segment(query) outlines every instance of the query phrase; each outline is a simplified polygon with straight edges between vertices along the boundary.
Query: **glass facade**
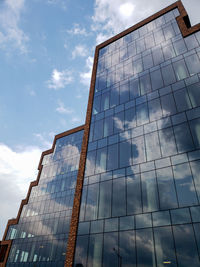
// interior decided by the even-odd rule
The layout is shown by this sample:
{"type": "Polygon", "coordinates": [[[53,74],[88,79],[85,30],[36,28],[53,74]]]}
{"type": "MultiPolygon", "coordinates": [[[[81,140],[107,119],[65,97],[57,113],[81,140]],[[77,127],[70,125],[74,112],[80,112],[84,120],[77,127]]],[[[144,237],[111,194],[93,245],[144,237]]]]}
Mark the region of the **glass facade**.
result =
{"type": "Polygon", "coordinates": [[[28,266],[43,266],[47,267],[64,266],[69,228],[71,217],[75,189],[81,148],[83,135],[83,130],[58,139],[57,139],[54,152],[43,157],[42,165],[42,169],[38,186],[33,187],[29,199],[28,204],[23,206],[23,209],[18,224],[10,226],[5,240],[13,240],[7,263],[7,267],[28,266]]]}
{"type": "Polygon", "coordinates": [[[119,266],[127,267],[132,266],[144,267],[179,266],[200,266],[200,156],[200,31],[183,39],[176,20],[179,15],[178,9],[174,9],[136,30],[100,49],[99,53],[88,148],[76,246],[74,266],[102,267],[119,266]]]}

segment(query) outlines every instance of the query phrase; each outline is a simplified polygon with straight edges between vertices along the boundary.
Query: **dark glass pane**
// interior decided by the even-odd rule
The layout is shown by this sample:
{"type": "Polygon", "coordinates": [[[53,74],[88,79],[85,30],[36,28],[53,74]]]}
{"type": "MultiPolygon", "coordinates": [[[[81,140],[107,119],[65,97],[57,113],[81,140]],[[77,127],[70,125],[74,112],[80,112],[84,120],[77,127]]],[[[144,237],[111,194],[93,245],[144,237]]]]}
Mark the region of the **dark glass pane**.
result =
{"type": "Polygon", "coordinates": [[[147,75],[142,75],[144,76],[140,77],[140,89],[141,95],[147,94],[147,93],[151,92],[151,83],[149,74],[145,74],[147,75]]]}
{"type": "Polygon", "coordinates": [[[89,244],[88,253],[88,257],[87,266],[96,267],[101,267],[102,257],[102,251],[103,239],[103,235],[101,234],[97,234],[95,235],[90,235],[89,244]]]}
{"type": "Polygon", "coordinates": [[[121,267],[136,267],[136,261],[135,242],[135,232],[133,231],[124,231],[119,233],[119,254],[121,257],[122,264],[121,267]]]}
{"type": "Polygon", "coordinates": [[[193,223],[194,231],[195,235],[198,249],[200,252],[200,223],[195,223],[194,225],[193,223]]]}
{"type": "Polygon", "coordinates": [[[189,151],[194,149],[194,146],[192,138],[188,125],[188,123],[183,123],[183,124],[175,126],[174,125],[174,129],[175,137],[178,149],[178,152],[184,152],[189,151]]]}
{"type": "Polygon", "coordinates": [[[113,53],[112,56],[112,66],[115,65],[117,65],[119,62],[119,51],[117,51],[113,53]]]}
{"type": "Polygon", "coordinates": [[[129,78],[132,76],[133,76],[133,67],[132,62],[128,62],[130,63],[124,65],[124,79],[128,79],[129,78]]]}
{"type": "Polygon", "coordinates": [[[193,231],[192,225],[188,224],[190,225],[187,225],[173,226],[173,231],[175,240],[176,252],[177,256],[178,266],[184,267],[193,266],[198,266],[200,265],[199,260],[199,258],[193,231]]]}
{"type": "Polygon", "coordinates": [[[142,211],[142,207],[141,190],[141,186],[140,175],[134,175],[132,176],[128,176],[127,179],[127,214],[132,214],[141,213],[142,211]]]}
{"type": "Polygon", "coordinates": [[[127,216],[123,217],[120,217],[120,230],[130,230],[134,229],[134,216],[127,216]]]}
{"type": "Polygon", "coordinates": [[[116,251],[118,251],[118,233],[105,233],[104,235],[104,239],[103,256],[103,267],[118,266],[118,259],[119,261],[116,251]]]}
{"type": "Polygon", "coordinates": [[[140,92],[139,81],[138,79],[134,79],[133,81],[131,78],[130,83],[130,99],[133,99],[139,96],[140,96],[140,92]]]}
{"type": "Polygon", "coordinates": [[[160,203],[160,208],[163,209],[167,209],[179,207],[178,206],[176,194],[174,182],[173,175],[171,167],[167,168],[164,168],[156,171],[157,175],[158,186],[160,203]]]}
{"type": "Polygon", "coordinates": [[[169,95],[162,96],[161,99],[161,103],[163,111],[163,115],[166,116],[172,115],[176,113],[176,108],[173,96],[172,94],[167,94],[169,95]]]}
{"type": "Polygon", "coordinates": [[[155,249],[156,254],[157,266],[159,266],[159,267],[167,265],[175,267],[177,266],[175,253],[174,244],[171,227],[160,227],[158,228],[154,228],[155,249]]]}
{"type": "Polygon", "coordinates": [[[112,117],[108,117],[104,119],[104,137],[105,137],[109,136],[113,134],[113,119],[112,117]]]}
{"type": "Polygon", "coordinates": [[[174,72],[174,71],[171,64],[170,64],[166,66],[161,69],[164,81],[165,86],[169,85],[175,82],[176,82],[176,78],[174,72]]]}
{"type": "Polygon", "coordinates": [[[95,173],[99,173],[107,171],[106,170],[106,159],[107,155],[106,155],[107,153],[106,148],[101,148],[103,149],[99,149],[97,150],[96,159],[96,164],[95,173]]]}
{"type": "Polygon", "coordinates": [[[158,133],[156,132],[155,132],[145,135],[146,153],[147,155],[147,160],[149,161],[160,158],[161,157],[160,146],[159,142],[158,133]]]}
{"type": "Polygon", "coordinates": [[[175,37],[175,33],[173,28],[171,24],[169,25],[164,27],[163,29],[164,35],[166,40],[171,39],[174,35],[175,37]]]}
{"type": "Polygon", "coordinates": [[[160,69],[155,71],[154,71],[150,73],[151,77],[152,89],[155,90],[160,88],[163,87],[163,81],[160,69]]]}
{"type": "Polygon", "coordinates": [[[113,191],[112,208],[112,215],[113,217],[126,215],[126,191],[125,178],[119,178],[114,180],[113,181],[113,191]]]}
{"type": "Polygon", "coordinates": [[[163,47],[163,52],[165,60],[171,59],[172,58],[176,56],[175,53],[173,46],[173,45],[168,44],[167,46],[163,47]]]}
{"type": "Polygon", "coordinates": [[[144,141],[144,137],[142,136],[140,137],[139,137],[132,139],[132,150],[133,164],[141,163],[146,161],[145,145],[144,141]]]}
{"type": "Polygon", "coordinates": [[[153,59],[151,54],[144,56],[143,59],[144,70],[148,69],[152,67],[153,67],[153,59]]]}
{"type": "Polygon", "coordinates": [[[129,101],[129,84],[128,82],[126,83],[120,84],[120,104],[124,103],[128,101],[129,101]]]}
{"type": "Polygon", "coordinates": [[[119,104],[119,85],[114,85],[116,86],[112,86],[110,92],[110,106],[111,108],[119,104]]]}
{"type": "Polygon", "coordinates": [[[191,172],[188,163],[183,164],[177,165],[173,167],[174,171],[174,175],[176,187],[178,198],[179,204],[180,206],[184,206],[198,204],[195,190],[191,172]]]}
{"type": "Polygon", "coordinates": [[[158,98],[156,99],[155,99],[151,101],[148,102],[149,111],[150,121],[152,121],[160,119],[162,116],[162,112],[161,108],[160,99],[158,98]]]}
{"type": "Polygon", "coordinates": [[[86,235],[84,236],[79,236],[77,237],[76,246],[75,256],[74,263],[75,266],[79,264],[81,265],[82,263],[82,266],[86,266],[87,256],[88,239],[88,236],[86,235]]]}
{"type": "Polygon", "coordinates": [[[136,229],[143,228],[153,227],[152,226],[152,224],[151,213],[147,213],[149,214],[141,214],[135,215],[136,229]]]}
{"type": "Polygon", "coordinates": [[[142,198],[143,208],[143,212],[147,212],[154,211],[158,210],[159,206],[158,201],[158,196],[156,178],[154,170],[149,172],[146,172],[141,174],[142,188],[142,198]]]}
{"type": "Polygon", "coordinates": [[[102,90],[106,88],[106,76],[102,75],[100,77],[99,75],[98,82],[98,91],[102,90]]]}
{"type": "Polygon", "coordinates": [[[169,211],[159,211],[161,212],[156,212],[152,213],[153,223],[154,228],[156,226],[162,226],[171,225],[171,223],[169,211]]]}
{"type": "Polygon", "coordinates": [[[85,212],[86,200],[87,192],[87,188],[86,186],[84,187],[83,188],[81,199],[81,206],[80,210],[79,221],[83,221],[84,220],[85,212]]]}
{"type": "Polygon", "coordinates": [[[186,67],[184,60],[179,60],[181,61],[174,62],[173,65],[175,72],[176,77],[178,81],[184,79],[189,76],[189,74],[186,67]]]}
{"type": "Polygon", "coordinates": [[[185,43],[183,39],[181,39],[173,43],[175,50],[177,56],[186,52],[187,50],[185,43]]]}
{"type": "Polygon", "coordinates": [[[131,57],[135,55],[136,55],[136,50],[135,43],[130,44],[132,45],[128,45],[128,53],[129,57],[131,57]]]}
{"type": "Polygon", "coordinates": [[[147,103],[146,103],[136,106],[136,112],[137,120],[137,124],[138,126],[149,122],[149,118],[148,113],[147,103]]]}
{"type": "Polygon", "coordinates": [[[97,183],[88,186],[87,203],[85,213],[85,220],[93,220],[97,219],[98,202],[99,188],[99,184],[97,183]]]}
{"type": "Polygon", "coordinates": [[[136,116],[135,107],[125,110],[125,130],[127,129],[134,128],[136,125],[136,116]]]}
{"type": "Polygon", "coordinates": [[[100,218],[104,218],[112,216],[111,215],[111,206],[112,188],[112,181],[108,181],[100,183],[99,207],[98,217],[100,218]]]}
{"type": "Polygon", "coordinates": [[[100,112],[101,96],[98,96],[94,98],[93,107],[93,114],[96,114],[100,112]]]}
{"type": "Polygon", "coordinates": [[[186,64],[188,68],[190,75],[196,74],[196,73],[200,72],[200,61],[197,55],[195,54],[192,55],[185,58],[186,64]]]}
{"type": "Polygon", "coordinates": [[[94,174],[95,166],[96,151],[92,151],[87,153],[86,166],[85,175],[88,176],[94,174]]]}
{"type": "Polygon", "coordinates": [[[122,142],[119,144],[119,148],[120,154],[119,152],[120,160],[120,168],[131,165],[132,161],[131,156],[131,141],[126,141],[128,142],[122,142]]]}
{"type": "Polygon", "coordinates": [[[192,103],[192,107],[195,107],[200,106],[200,83],[198,83],[188,86],[188,91],[191,103],[192,103]]]}
{"type": "Polygon", "coordinates": [[[158,47],[152,51],[153,58],[154,62],[154,65],[157,65],[163,62],[164,61],[163,52],[162,54],[162,49],[159,47],[158,47]]]}
{"type": "Polygon", "coordinates": [[[133,62],[133,66],[134,74],[136,74],[143,71],[143,67],[142,60],[140,59],[138,60],[133,62]]]}
{"type": "Polygon", "coordinates": [[[161,147],[162,156],[167,157],[165,156],[170,156],[176,154],[177,152],[175,141],[174,134],[172,128],[170,127],[171,128],[164,129],[159,131],[159,135],[161,147]]]}
{"type": "Polygon", "coordinates": [[[200,119],[196,119],[189,122],[190,123],[190,127],[192,134],[192,135],[194,142],[196,148],[200,148],[200,119]]]}
{"type": "Polygon", "coordinates": [[[107,170],[111,170],[119,168],[118,167],[118,144],[113,144],[115,145],[108,146],[107,164],[107,170]]]}
{"type": "Polygon", "coordinates": [[[144,39],[138,39],[140,40],[136,40],[136,45],[137,53],[141,53],[142,52],[145,50],[145,44],[144,39]]]}
{"type": "Polygon", "coordinates": [[[182,209],[178,208],[180,209],[174,209],[169,212],[171,212],[171,216],[172,224],[180,224],[189,223],[191,222],[190,213],[188,208],[180,208],[182,209]]]}
{"type": "Polygon", "coordinates": [[[94,131],[93,140],[101,139],[103,136],[103,120],[98,120],[100,121],[96,121],[94,125],[94,131]]]}
{"type": "Polygon", "coordinates": [[[192,171],[194,181],[195,185],[195,186],[199,200],[200,200],[200,161],[194,161],[190,163],[192,171]]]}
{"type": "Polygon", "coordinates": [[[148,49],[154,47],[155,45],[153,34],[149,34],[145,36],[145,41],[146,49],[148,49]]]}
{"type": "Polygon", "coordinates": [[[188,94],[186,90],[186,88],[184,88],[175,92],[174,93],[175,100],[178,112],[181,112],[189,109],[192,108],[188,94]]]}
{"type": "Polygon", "coordinates": [[[101,111],[103,111],[109,108],[109,92],[105,92],[107,93],[102,94],[101,103],[101,111]]]}
{"type": "Polygon", "coordinates": [[[137,260],[137,266],[154,267],[156,267],[155,254],[154,249],[153,238],[152,229],[150,228],[148,229],[144,229],[136,230],[136,242],[137,260]],[[144,245],[145,243],[145,247],[144,245]]]}

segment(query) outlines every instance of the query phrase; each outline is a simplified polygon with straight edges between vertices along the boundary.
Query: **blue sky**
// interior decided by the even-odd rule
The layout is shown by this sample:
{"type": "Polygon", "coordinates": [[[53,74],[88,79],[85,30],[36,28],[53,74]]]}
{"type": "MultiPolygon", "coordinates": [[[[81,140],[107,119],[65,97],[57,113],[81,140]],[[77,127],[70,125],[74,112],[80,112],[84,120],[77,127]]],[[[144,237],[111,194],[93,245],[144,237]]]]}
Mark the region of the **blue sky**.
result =
{"type": "MultiPolygon", "coordinates": [[[[50,148],[53,140],[54,135],[80,125],[84,124],[88,97],[90,79],[95,46],[113,35],[142,20],[175,1],[169,0],[162,1],[158,0],[76,0],[0,0],[0,78],[1,82],[0,97],[0,216],[0,240],[8,219],[16,216],[21,199],[25,198],[29,183],[36,178],[39,159],[42,151],[50,148]]],[[[200,22],[199,16],[200,4],[199,0],[182,0],[190,16],[192,24],[200,22]]]]}

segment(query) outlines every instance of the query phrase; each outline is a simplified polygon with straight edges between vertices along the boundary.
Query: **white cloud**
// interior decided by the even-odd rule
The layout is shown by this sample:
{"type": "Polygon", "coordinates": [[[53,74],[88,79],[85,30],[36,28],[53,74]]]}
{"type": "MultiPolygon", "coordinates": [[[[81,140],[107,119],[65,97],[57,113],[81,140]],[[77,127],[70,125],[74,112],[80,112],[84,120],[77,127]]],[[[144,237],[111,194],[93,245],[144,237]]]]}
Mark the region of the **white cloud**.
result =
{"type": "Polygon", "coordinates": [[[56,109],[57,112],[63,114],[69,114],[73,113],[73,110],[70,108],[65,107],[64,103],[63,102],[59,100],[58,103],[58,107],[56,109]]]}
{"type": "Polygon", "coordinates": [[[86,47],[83,45],[79,45],[75,46],[74,50],[72,52],[72,57],[73,59],[77,57],[78,56],[83,57],[87,56],[87,52],[88,54],[86,47]]]}
{"type": "Polygon", "coordinates": [[[120,15],[122,15],[124,17],[130,17],[133,13],[135,7],[132,3],[128,2],[127,3],[121,4],[119,8],[120,15]]]}
{"type": "Polygon", "coordinates": [[[20,204],[21,200],[26,197],[29,185],[30,182],[36,179],[37,175],[37,169],[41,154],[42,151],[37,147],[25,147],[19,151],[15,151],[6,145],[1,143],[0,146],[0,208],[1,212],[0,221],[0,240],[7,224],[7,220],[11,218],[16,217],[20,204]]]}
{"type": "Polygon", "coordinates": [[[85,85],[89,88],[90,84],[92,71],[93,63],[93,58],[89,56],[86,61],[86,67],[87,71],[85,72],[80,73],[80,82],[85,85]]]}
{"type": "Polygon", "coordinates": [[[73,79],[72,72],[68,70],[59,71],[56,69],[55,68],[52,72],[52,74],[50,80],[47,81],[47,85],[49,89],[50,88],[57,90],[61,88],[63,88],[67,85],[73,82],[73,79]]]}
{"type": "Polygon", "coordinates": [[[42,133],[34,133],[33,136],[37,138],[41,144],[40,143],[40,148],[41,146],[43,150],[46,150],[51,148],[52,142],[51,143],[49,139],[52,139],[53,138],[52,133],[48,133],[48,134],[44,132],[42,133]]]}
{"type": "Polygon", "coordinates": [[[25,0],[6,0],[8,1],[4,1],[4,3],[0,3],[1,4],[0,23],[0,46],[1,48],[6,50],[11,49],[19,49],[19,50],[22,54],[27,53],[27,43],[29,39],[29,38],[19,26],[21,15],[24,9],[24,6],[25,0]]]}
{"type": "Polygon", "coordinates": [[[72,29],[68,30],[67,29],[67,33],[74,35],[81,35],[86,36],[89,34],[87,33],[85,28],[81,28],[79,24],[74,24],[72,29]]]}

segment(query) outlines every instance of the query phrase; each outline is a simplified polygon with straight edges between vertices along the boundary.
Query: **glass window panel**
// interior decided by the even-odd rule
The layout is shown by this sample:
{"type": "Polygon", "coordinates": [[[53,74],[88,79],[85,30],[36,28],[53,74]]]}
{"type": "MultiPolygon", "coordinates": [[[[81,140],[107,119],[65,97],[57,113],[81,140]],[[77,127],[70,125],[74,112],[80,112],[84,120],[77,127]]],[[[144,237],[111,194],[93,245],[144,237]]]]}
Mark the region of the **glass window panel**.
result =
{"type": "Polygon", "coordinates": [[[133,62],[133,66],[134,74],[135,74],[139,73],[143,71],[143,67],[142,60],[140,59],[138,60],[133,62]]]}
{"type": "Polygon", "coordinates": [[[111,218],[109,219],[105,219],[104,228],[104,230],[105,232],[118,231],[118,218],[111,218]]]}
{"type": "Polygon", "coordinates": [[[155,71],[154,71],[150,73],[151,77],[152,89],[155,90],[160,88],[163,87],[163,81],[160,69],[155,71]]]}
{"type": "Polygon", "coordinates": [[[152,133],[150,133],[146,135],[145,136],[146,151],[147,157],[147,161],[149,161],[160,158],[161,156],[159,140],[157,131],[152,133]]]}
{"type": "Polygon", "coordinates": [[[151,214],[149,213],[147,214],[140,214],[135,216],[136,225],[136,229],[143,228],[145,228],[152,227],[152,223],[151,214]]]}
{"type": "Polygon", "coordinates": [[[130,99],[133,99],[139,96],[140,96],[140,92],[139,81],[138,79],[131,79],[130,82],[130,99]]]}
{"type": "Polygon", "coordinates": [[[150,35],[145,36],[145,41],[146,49],[148,49],[154,47],[155,45],[153,34],[148,34],[150,35]]]}
{"type": "Polygon", "coordinates": [[[101,101],[100,103],[101,99],[101,96],[98,96],[94,98],[93,107],[93,114],[96,114],[100,112],[100,105],[101,101]]]}
{"type": "Polygon", "coordinates": [[[196,148],[200,148],[200,119],[196,119],[189,122],[190,123],[190,127],[192,134],[194,142],[196,148]]]}
{"type": "Polygon", "coordinates": [[[124,60],[128,59],[128,51],[127,47],[124,47],[120,48],[120,62],[124,61],[124,60]]]}
{"type": "Polygon", "coordinates": [[[106,83],[107,87],[109,87],[113,85],[116,81],[115,80],[115,71],[111,71],[113,72],[109,72],[107,75],[107,78],[106,83]]]}
{"type": "Polygon", "coordinates": [[[178,208],[180,209],[171,210],[170,213],[171,211],[171,216],[172,224],[180,224],[189,223],[191,222],[190,213],[188,208],[181,208],[183,209],[178,208]]]}
{"type": "Polygon", "coordinates": [[[103,256],[103,266],[105,267],[114,266],[118,266],[118,261],[119,259],[117,254],[116,251],[118,251],[118,233],[105,233],[104,235],[104,239],[103,256]]]}
{"type": "Polygon", "coordinates": [[[112,56],[112,66],[115,65],[117,65],[119,62],[119,51],[117,51],[113,53],[112,56]]]}
{"type": "Polygon", "coordinates": [[[190,169],[188,162],[183,164],[177,165],[173,167],[174,173],[175,182],[177,193],[179,204],[181,206],[193,205],[198,204],[197,199],[191,172],[190,169]]]}
{"type": "Polygon", "coordinates": [[[137,53],[140,53],[145,50],[145,45],[144,38],[142,39],[136,40],[136,45],[137,53]]]}
{"type": "Polygon", "coordinates": [[[197,223],[193,224],[195,235],[198,249],[200,252],[200,223],[197,223]]]}
{"type": "Polygon", "coordinates": [[[171,167],[167,167],[169,168],[165,168],[157,170],[156,169],[158,185],[160,204],[160,208],[163,209],[167,209],[179,207],[178,206],[176,194],[174,182],[173,175],[171,167]]]}
{"type": "Polygon", "coordinates": [[[131,176],[128,176],[127,179],[127,214],[133,214],[142,212],[142,208],[141,191],[141,186],[140,175],[135,175],[131,176]]]}
{"type": "Polygon", "coordinates": [[[173,65],[175,72],[176,77],[178,81],[184,79],[189,76],[189,74],[185,64],[184,60],[179,60],[181,61],[174,62],[173,65]]]}
{"type": "Polygon", "coordinates": [[[83,223],[79,223],[78,228],[78,234],[81,235],[85,234],[89,234],[89,230],[90,224],[89,222],[81,222],[83,223]]]}
{"type": "Polygon", "coordinates": [[[95,142],[95,140],[103,138],[103,120],[98,120],[100,121],[96,121],[94,125],[94,132],[93,139],[95,142]]]}
{"type": "Polygon", "coordinates": [[[153,223],[154,228],[156,226],[160,226],[171,225],[171,223],[169,211],[158,211],[160,212],[156,212],[152,213],[153,223]]]}
{"type": "Polygon", "coordinates": [[[100,183],[99,203],[99,209],[98,216],[99,218],[103,218],[110,217],[111,215],[111,207],[112,187],[112,181],[108,181],[100,183]]]}
{"type": "Polygon", "coordinates": [[[187,50],[185,43],[183,39],[181,39],[173,43],[175,51],[177,56],[186,52],[187,50]]]}
{"type": "Polygon", "coordinates": [[[112,216],[116,217],[117,216],[121,216],[126,215],[126,190],[125,179],[124,177],[122,178],[114,179],[113,182],[113,191],[112,208],[112,216]]]}
{"type": "Polygon", "coordinates": [[[192,172],[195,185],[195,186],[199,200],[200,200],[200,161],[194,161],[190,163],[191,168],[192,172]]]}
{"type": "Polygon", "coordinates": [[[164,42],[165,40],[164,35],[162,29],[160,29],[154,32],[154,36],[156,44],[159,44],[164,42]]]}
{"type": "Polygon", "coordinates": [[[158,98],[156,99],[155,99],[151,101],[148,102],[149,112],[150,121],[154,121],[160,119],[162,116],[162,112],[161,108],[160,99],[158,98]]]}
{"type": "Polygon", "coordinates": [[[124,130],[124,111],[122,112],[118,112],[120,113],[115,114],[114,119],[114,134],[117,133],[118,133],[124,130]]]}
{"type": "Polygon", "coordinates": [[[137,124],[138,126],[149,122],[149,118],[148,111],[147,103],[146,103],[136,106],[136,112],[137,120],[137,124]]]}
{"type": "Polygon", "coordinates": [[[86,266],[87,256],[88,240],[88,236],[86,235],[84,236],[79,236],[77,237],[76,246],[75,257],[74,262],[75,266],[79,264],[81,265],[82,263],[82,266],[86,266]]]}
{"type": "Polygon", "coordinates": [[[119,152],[120,160],[119,164],[120,168],[125,167],[131,165],[132,161],[131,156],[131,140],[128,141],[119,143],[121,144],[119,144],[119,148],[120,154],[119,152]]]}
{"type": "Polygon", "coordinates": [[[162,74],[164,81],[164,85],[166,86],[176,82],[176,78],[174,72],[174,71],[171,64],[170,64],[166,66],[161,68],[162,74]]]}
{"type": "Polygon", "coordinates": [[[197,55],[195,54],[192,55],[185,58],[186,64],[188,68],[190,75],[196,74],[196,73],[200,72],[200,61],[197,55]]]}
{"type": "Polygon", "coordinates": [[[129,57],[131,57],[135,55],[136,55],[136,48],[135,43],[136,42],[132,43],[129,45],[128,46],[128,53],[129,57]]]}
{"type": "Polygon", "coordinates": [[[176,56],[174,49],[172,44],[169,44],[164,47],[163,48],[163,52],[165,60],[171,59],[172,58],[176,56]]]}
{"type": "Polygon", "coordinates": [[[103,111],[109,108],[109,92],[105,92],[107,93],[102,94],[101,103],[101,111],[103,111]]]}
{"type": "Polygon", "coordinates": [[[125,130],[132,128],[134,128],[136,125],[136,116],[135,107],[125,110],[125,130]]]}
{"type": "Polygon", "coordinates": [[[81,199],[81,206],[80,210],[79,221],[83,221],[84,220],[85,212],[86,201],[87,191],[87,187],[83,187],[83,189],[81,199]]]}
{"type": "Polygon", "coordinates": [[[120,217],[120,230],[129,230],[134,229],[134,216],[127,216],[123,217],[120,217]]]}
{"type": "Polygon", "coordinates": [[[101,234],[98,234],[94,235],[90,235],[89,241],[88,256],[87,266],[96,267],[101,267],[102,257],[102,251],[103,239],[103,235],[101,234]]]}
{"type": "Polygon", "coordinates": [[[127,82],[120,85],[120,104],[124,103],[128,101],[129,101],[129,83],[127,82]]]}
{"type": "Polygon", "coordinates": [[[98,150],[97,149],[96,160],[96,164],[95,173],[98,173],[105,172],[106,168],[106,160],[107,154],[106,156],[107,152],[107,148],[103,148],[98,150]]]}
{"type": "Polygon", "coordinates": [[[195,240],[192,225],[189,224],[187,225],[173,226],[173,231],[175,240],[176,252],[177,256],[178,266],[184,267],[193,266],[197,266],[200,264],[199,262],[199,258],[195,240]]]}
{"type": "Polygon", "coordinates": [[[103,128],[104,133],[104,137],[105,137],[109,136],[113,134],[113,119],[112,117],[108,117],[104,119],[104,130],[103,128]]]}
{"type": "Polygon", "coordinates": [[[175,142],[174,134],[172,129],[171,127],[159,131],[159,135],[161,147],[162,156],[165,157],[173,155],[177,153],[177,150],[175,142]]]}
{"type": "Polygon", "coordinates": [[[163,29],[164,35],[166,40],[171,39],[174,35],[175,37],[175,33],[173,28],[171,24],[169,25],[164,27],[163,29]]]}
{"type": "Polygon", "coordinates": [[[124,79],[127,79],[131,77],[132,75],[133,77],[133,67],[132,62],[129,63],[124,65],[124,79]]]}
{"type": "Polygon", "coordinates": [[[91,224],[90,233],[99,233],[103,232],[104,220],[98,220],[96,221],[91,221],[91,224]]]}
{"type": "Polygon", "coordinates": [[[107,164],[107,170],[111,170],[119,168],[118,167],[118,144],[113,144],[115,145],[108,146],[107,164]]]}
{"type": "Polygon", "coordinates": [[[196,83],[196,84],[191,85],[187,87],[189,95],[192,105],[193,108],[194,106],[194,108],[198,106],[200,106],[200,83],[196,83]]]}
{"type": "Polygon", "coordinates": [[[185,41],[186,45],[188,49],[189,50],[193,49],[197,47],[198,47],[198,43],[195,37],[195,35],[191,35],[187,37],[186,36],[185,41]]]}
{"type": "Polygon", "coordinates": [[[121,68],[120,65],[117,65],[115,76],[115,82],[119,82],[123,80],[124,78],[123,65],[121,68]]]}
{"type": "Polygon", "coordinates": [[[100,77],[99,75],[98,82],[98,91],[102,90],[106,88],[106,76],[105,75],[101,75],[100,77]]]}
{"type": "Polygon", "coordinates": [[[174,99],[172,94],[167,94],[169,95],[162,96],[161,99],[161,103],[163,111],[163,115],[166,116],[167,116],[171,115],[176,114],[176,108],[174,99]]]}
{"type": "Polygon", "coordinates": [[[136,230],[136,241],[137,259],[137,266],[154,267],[156,267],[155,254],[154,250],[154,246],[152,230],[151,228],[147,229],[144,229],[136,230]],[[144,245],[145,243],[145,247],[144,245]]]}
{"type": "Polygon", "coordinates": [[[135,267],[136,267],[136,261],[135,242],[135,232],[133,231],[124,231],[119,233],[119,254],[121,257],[122,265],[120,266],[126,267],[130,267],[128,266],[135,267]]]}
{"type": "Polygon", "coordinates": [[[86,176],[93,175],[94,173],[95,167],[95,163],[96,151],[91,151],[87,153],[86,166],[85,174],[86,176]]]}
{"type": "Polygon", "coordinates": [[[99,184],[97,183],[95,184],[89,185],[88,188],[87,199],[87,203],[85,213],[85,220],[95,220],[97,217],[98,202],[99,188],[99,184]]]}
{"type": "Polygon", "coordinates": [[[156,178],[154,170],[149,172],[146,172],[141,174],[142,188],[142,198],[143,208],[143,212],[148,212],[158,210],[159,206],[158,201],[158,196],[156,178]]]}
{"type": "Polygon", "coordinates": [[[176,126],[174,126],[174,129],[175,137],[178,149],[178,152],[184,152],[189,151],[194,149],[194,146],[192,138],[188,125],[188,123],[184,123],[176,126]]]}
{"type": "Polygon", "coordinates": [[[153,67],[154,63],[153,65],[153,59],[151,54],[147,55],[143,57],[143,62],[144,70],[149,69],[149,68],[153,67]]]}
{"type": "Polygon", "coordinates": [[[175,92],[174,93],[175,100],[178,111],[181,112],[186,110],[192,108],[188,94],[186,90],[186,88],[184,88],[175,92]]]}
{"type": "Polygon", "coordinates": [[[136,164],[141,163],[146,161],[145,145],[144,141],[144,137],[142,136],[140,137],[139,137],[132,139],[132,150],[133,164],[136,164]]]}
{"type": "Polygon", "coordinates": [[[119,85],[114,85],[116,86],[112,86],[110,92],[110,106],[111,108],[119,104],[119,85]]]}
{"type": "Polygon", "coordinates": [[[154,64],[155,65],[161,64],[164,60],[163,53],[162,54],[162,49],[159,47],[155,48],[157,49],[152,50],[152,52],[154,64]]]}
{"type": "Polygon", "coordinates": [[[141,95],[147,94],[147,93],[151,92],[151,83],[149,74],[145,74],[147,75],[142,75],[144,76],[140,77],[140,87],[141,95]]]}
{"type": "Polygon", "coordinates": [[[161,227],[157,228],[154,228],[155,249],[156,254],[157,266],[161,267],[169,264],[169,266],[173,266],[173,267],[177,266],[175,253],[173,237],[171,227],[161,227]]]}

